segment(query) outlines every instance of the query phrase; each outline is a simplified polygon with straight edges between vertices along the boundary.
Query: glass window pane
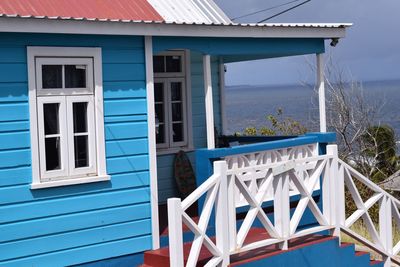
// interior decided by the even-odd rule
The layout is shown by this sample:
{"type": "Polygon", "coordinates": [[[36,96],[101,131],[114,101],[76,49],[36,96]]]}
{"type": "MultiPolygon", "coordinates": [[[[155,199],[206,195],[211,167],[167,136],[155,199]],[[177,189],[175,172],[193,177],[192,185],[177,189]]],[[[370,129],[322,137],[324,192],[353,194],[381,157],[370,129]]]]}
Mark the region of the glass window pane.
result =
{"type": "Polygon", "coordinates": [[[47,89],[62,88],[62,65],[42,65],[42,87],[43,89],[47,89]]]}
{"type": "Polygon", "coordinates": [[[85,65],[65,65],[65,88],[86,88],[86,72],[87,66],[85,65]]]}
{"type": "Polygon", "coordinates": [[[160,126],[159,124],[158,130],[156,134],[156,143],[159,144],[165,143],[165,125],[161,124],[160,126]]]}
{"type": "Polygon", "coordinates": [[[166,72],[182,72],[182,65],[181,67],[182,57],[180,56],[167,56],[166,59],[166,72]]]}
{"type": "Polygon", "coordinates": [[[181,101],[182,99],[182,83],[180,82],[171,82],[171,100],[174,101],[181,101]]]}
{"type": "Polygon", "coordinates": [[[163,90],[164,84],[162,83],[156,83],[154,84],[155,90],[155,102],[162,102],[164,101],[163,96],[163,90]]]}
{"type": "Polygon", "coordinates": [[[88,103],[86,102],[80,102],[78,103],[73,103],[73,119],[74,129],[74,133],[85,133],[88,131],[87,122],[87,109],[88,103]]]}
{"type": "Polygon", "coordinates": [[[158,122],[163,123],[164,121],[164,108],[163,104],[156,104],[155,107],[156,117],[158,120],[158,122]]]}
{"type": "Polygon", "coordinates": [[[44,104],[43,107],[44,117],[45,135],[59,134],[59,103],[52,103],[50,104],[44,104]]]}
{"type": "Polygon", "coordinates": [[[74,146],[75,164],[75,168],[89,167],[89,161],[88,142],[88,136],[75,136],[74,139],[74,146]]]}
{"type": "Polygon", "coordinates": [[[60,150],[60,137],[56,137],[52,138],[45,138],[45,146],[46,166],[46,170],[48,171],[57,170],[61,169],[60,150]]]}
{"type": "Polygon", "coordinates": [[[182,121],[183,115],[182,108],[182,104],[180,103],[175,103],[173,104],[172,105],[172,120],[175,121],[182,121]]]}
{"type": "Polygon", "coordinates": [[[153,59],[153,71],[156,73],[165,72],[164,57],[165,56],[154,56],[153,59]]]}
{"type": "Polygon", "coordinates": [[[179,142],[183,141],[183,124],[181,123],[174,123],[173,126],[173,142],[179,142]]]}

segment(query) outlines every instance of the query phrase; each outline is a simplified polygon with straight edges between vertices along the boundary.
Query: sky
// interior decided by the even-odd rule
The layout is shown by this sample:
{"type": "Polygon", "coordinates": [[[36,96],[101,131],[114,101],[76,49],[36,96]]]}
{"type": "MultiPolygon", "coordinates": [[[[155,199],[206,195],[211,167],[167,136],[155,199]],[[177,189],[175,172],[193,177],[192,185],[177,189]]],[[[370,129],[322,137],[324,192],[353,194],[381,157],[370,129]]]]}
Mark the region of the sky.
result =
{"type": "MultiPolygon", "coordinates": [[[[312,0],[306,4],[281,16],[267,22],[282,22],[290,23],[294,22],[333,23],[355,23],[348,31],[346,38],[342,39],[336,47],[332,49],[327,42],[327,54],[354,80],[361,81],[400,80],[400,0],[312,0]]],[[[306,62],[312,62],[316,59],[312,57],[299,56],[279,59],[271,59],[240,63],[229,64],[226,79],[227,85],[291,84],[307,81],[315,77],[306,62]]],[[[290,0],[214,0],[227,14],[231,18],[288,2],[290,0]]],[[[256,22],[285,9],[284,7],[242,19],[235,22],[256,22]]]]}

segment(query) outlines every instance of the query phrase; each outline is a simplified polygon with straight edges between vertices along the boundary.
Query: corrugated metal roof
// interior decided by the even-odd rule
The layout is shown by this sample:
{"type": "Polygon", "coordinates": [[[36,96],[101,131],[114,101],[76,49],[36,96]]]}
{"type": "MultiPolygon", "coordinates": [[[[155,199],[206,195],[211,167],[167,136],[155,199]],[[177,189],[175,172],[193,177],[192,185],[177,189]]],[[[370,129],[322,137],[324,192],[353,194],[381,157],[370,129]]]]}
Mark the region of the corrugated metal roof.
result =
{"type": "Polygon", "coordinates": [[[210,24],[231,24],[232,22],[220,8],[211,0],[148,0],[151,4],[161,15],[167,23],[185,23],[190,24],[194,23],[197,24],[201,23],[210,24]]]}
{"type": "Polygon", "coordinates": [[[62,19],[87,20],[135,21],[156,21],[161,22],[163,19],[147,0],[28,0],[0,0],[0,16],[11,17],[39,18],[62,19]]]}

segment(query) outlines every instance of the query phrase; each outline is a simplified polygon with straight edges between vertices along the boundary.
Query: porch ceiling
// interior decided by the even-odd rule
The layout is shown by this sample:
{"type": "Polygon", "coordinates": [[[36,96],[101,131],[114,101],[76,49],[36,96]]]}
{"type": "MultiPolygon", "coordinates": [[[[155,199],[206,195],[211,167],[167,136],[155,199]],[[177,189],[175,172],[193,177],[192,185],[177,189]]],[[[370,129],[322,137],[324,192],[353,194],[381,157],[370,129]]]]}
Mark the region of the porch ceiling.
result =
{"type": "Polygon", "coordinates": [[[225,63],[280,57],[321,53],[325,53],[324,38],[213,38],[191,37],[153,37],[153,49],[155,54],[163,51],[175,49],[187,49],[216,57],[222,57],[225,63]]]}

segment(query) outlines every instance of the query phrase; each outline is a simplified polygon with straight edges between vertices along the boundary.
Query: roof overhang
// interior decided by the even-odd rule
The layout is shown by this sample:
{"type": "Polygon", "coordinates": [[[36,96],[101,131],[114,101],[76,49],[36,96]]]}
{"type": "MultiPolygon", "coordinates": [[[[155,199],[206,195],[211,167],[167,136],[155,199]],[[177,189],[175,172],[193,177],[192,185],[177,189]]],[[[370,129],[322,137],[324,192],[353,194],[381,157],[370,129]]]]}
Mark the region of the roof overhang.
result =
{"type": "Polygon", "coordinates": [[[48,18],[42,18],[0,17],[0,32],[42,33],[75,34],[128,35],[151,36],[172,36],[195,37],[227,37],[262,38],[321,38],[328,39],[345,37],[346,28],[352,25],[348,23],[340,24],[184,24],[156,22],[134,21],[103,21],[75,20],[58,18],[54,19],[48,18]]]}

